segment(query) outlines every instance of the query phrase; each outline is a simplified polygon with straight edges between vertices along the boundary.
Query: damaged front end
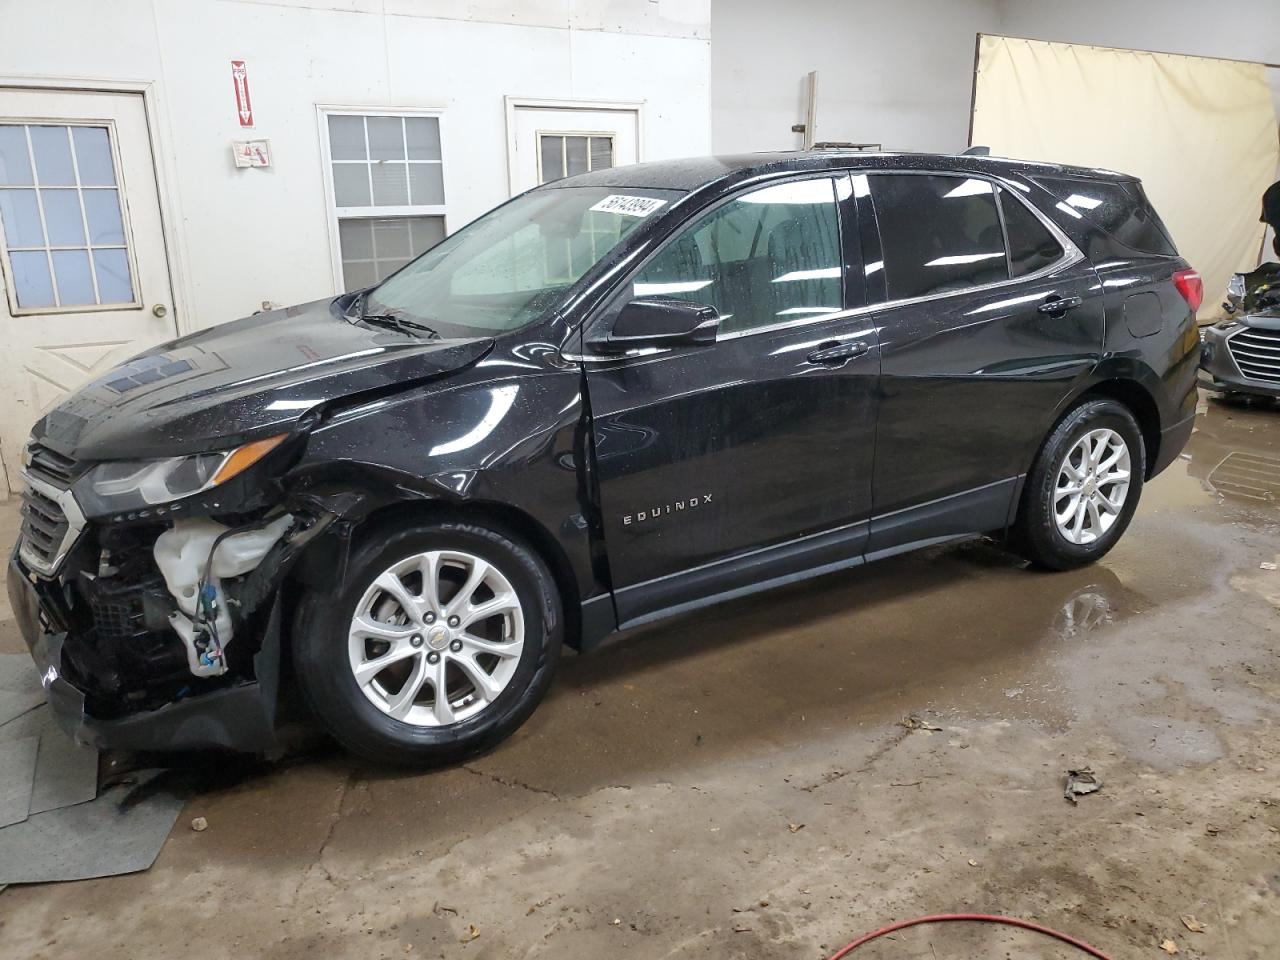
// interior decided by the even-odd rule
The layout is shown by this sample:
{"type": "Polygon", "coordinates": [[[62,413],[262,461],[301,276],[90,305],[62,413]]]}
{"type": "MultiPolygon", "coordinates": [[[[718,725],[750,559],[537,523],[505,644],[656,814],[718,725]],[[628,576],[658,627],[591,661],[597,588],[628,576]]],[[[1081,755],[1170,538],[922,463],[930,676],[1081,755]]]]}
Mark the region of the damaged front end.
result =
{"type": "Polygon", "coordinates": [[[281,623],[280,585],[308,542],[334,518],[313,502],[287,499],[272,479],[298,446],[282,435],[220,453],[159,460],[82,465],[39,442],[29,446],[25,459],[22,534],[9,563],[8,587],[12,605],[60,723],[76,738],[99,746],[158,751],[215,746],[258,752],[273,746],[281,623]]]}

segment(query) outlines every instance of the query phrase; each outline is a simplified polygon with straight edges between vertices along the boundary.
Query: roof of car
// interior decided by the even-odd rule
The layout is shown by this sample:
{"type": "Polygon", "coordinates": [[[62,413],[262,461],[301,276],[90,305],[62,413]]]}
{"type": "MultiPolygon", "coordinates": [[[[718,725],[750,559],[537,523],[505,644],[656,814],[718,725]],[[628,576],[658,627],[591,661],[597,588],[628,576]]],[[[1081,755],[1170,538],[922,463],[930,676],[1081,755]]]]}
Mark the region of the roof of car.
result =
{"type": "Polygon", "coordinates": [[[1106,170],[989,156],[910,153],[873,153],[858,151],[819,150],[708,156],[646,162],[596,171],[554,181],[547,187],[590,186],[671,189],[690,191],[725,180],[737,182],[766,174],[831,169],[859,169],[952,170],[963,172],[1016,173],[1024,176],[1058,174],[1101,179],[1130,180],[1128,175],[1106,170]]]}

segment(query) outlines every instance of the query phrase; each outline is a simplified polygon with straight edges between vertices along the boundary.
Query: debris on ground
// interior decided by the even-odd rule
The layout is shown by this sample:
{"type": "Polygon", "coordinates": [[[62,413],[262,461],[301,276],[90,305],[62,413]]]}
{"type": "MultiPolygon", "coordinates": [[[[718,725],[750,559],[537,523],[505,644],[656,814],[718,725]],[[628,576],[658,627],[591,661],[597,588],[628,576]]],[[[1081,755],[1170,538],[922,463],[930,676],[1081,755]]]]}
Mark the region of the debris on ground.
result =
{"type": "Polygon", "coordinates": [[[1205,932],[1205,928],[1203,924],[1197,920],[1194,916],[1188,915],[1184,915],[1180,917],[1181,921],[1188,931],[1196,933],[1201,933],[1205,932]]]}
{"type": "Polygon", "coordinates": [[[1160,949],[1169,955],[1175,955],[1179,953],[1179,950],[1175,942],[1172,939],[1166,938],[1160,943],[1160,949]]]}
{"type": "Polygon", "coordinates": [[[1086,767],[1078,769],[1068,769],[1064,792],[1064,797],[1074,804],[1078,803],[1077,797],[1099,791],[1102,785],[1101,779],[1096,776],[1090,767],[1086,767]]]}
{"type": "Polygon", "coordinates": [[[899,721],[899,725],[909,730],[921,730],[934,732],[942,730],[942,727],[930,723],[918,715],[912,714],[899,721]]]}
{"type": "Polygon", "coordinates": [[[789,831],[793,834],[797,833],[804,828],[805,824],[801,823],[789,823],[788,826],[789,831]]]}
{"type": "Polygon", "coordinates": [[[1275,562],[1268,562],[1264,561],[1259,564],[1259,569],[1263,570],[1274,571],[1280,569],[1280,565],[1275,562]]]}
{"type": "Polygon", "coordinates": [[[196,832],[202,832],[208,829],[208,822],[206,818],[201,816],[193,818],[190,825],[192,830],[196,832]]]}
{"type": "Polygon", "coordinates": [[[480,937],[480,929],[474,924],[469,924],[467,933],[460,938],[460,943],[468,943],[480,937]]]}

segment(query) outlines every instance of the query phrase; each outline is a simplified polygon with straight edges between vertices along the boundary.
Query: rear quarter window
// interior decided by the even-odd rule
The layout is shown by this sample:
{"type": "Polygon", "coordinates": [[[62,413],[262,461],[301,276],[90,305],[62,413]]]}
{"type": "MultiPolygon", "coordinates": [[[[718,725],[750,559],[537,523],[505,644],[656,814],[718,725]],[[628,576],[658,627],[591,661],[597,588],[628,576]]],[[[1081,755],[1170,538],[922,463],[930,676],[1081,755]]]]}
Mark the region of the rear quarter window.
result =
{"type": "Polygon", "coordinates": [[[1177,252],[1167,229],[1145,195],[1140,183],[1136,181],[1119,182],[1067,177],[1035,177],[1035,181],[1059,200],[1058,207],[1069,215],[1086,220],[1129,248],[1143,252],[1167,256],[1176,256],[1177,252]]]}

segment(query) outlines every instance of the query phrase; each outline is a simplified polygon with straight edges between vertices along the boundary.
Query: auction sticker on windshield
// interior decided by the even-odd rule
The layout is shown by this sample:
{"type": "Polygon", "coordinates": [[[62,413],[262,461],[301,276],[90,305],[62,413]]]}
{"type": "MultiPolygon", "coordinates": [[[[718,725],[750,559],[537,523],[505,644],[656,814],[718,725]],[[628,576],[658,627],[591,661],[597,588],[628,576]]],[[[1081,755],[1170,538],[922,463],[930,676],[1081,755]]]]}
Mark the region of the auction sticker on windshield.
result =
{"type": "Polygon", "coordinates": [[[629,216],[644,217],[649,215],[665,204],[665,200],[646,197],[622,195],[609,195],[591,207],[590,211],[609,213],[614,213],[629,216]]]}

